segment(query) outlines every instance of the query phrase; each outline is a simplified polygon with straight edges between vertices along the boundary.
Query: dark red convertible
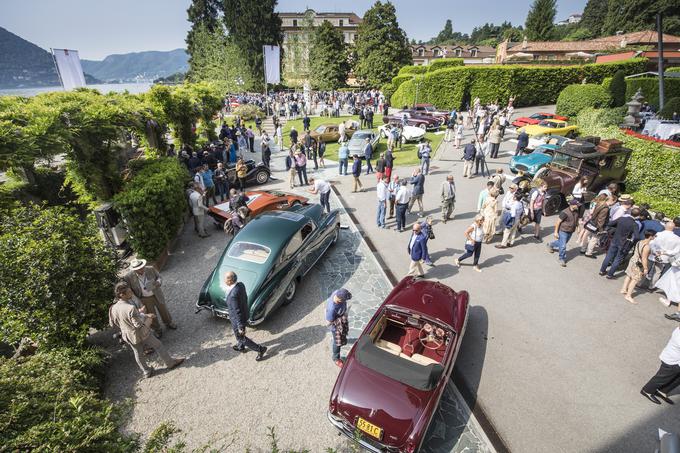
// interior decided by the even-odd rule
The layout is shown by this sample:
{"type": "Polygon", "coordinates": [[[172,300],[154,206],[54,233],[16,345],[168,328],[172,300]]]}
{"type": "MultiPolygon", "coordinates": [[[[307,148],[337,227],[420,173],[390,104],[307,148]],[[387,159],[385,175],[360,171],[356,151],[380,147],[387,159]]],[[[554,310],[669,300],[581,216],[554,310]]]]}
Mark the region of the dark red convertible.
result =
{"type": "Polygon", "coordinates": [[[349,353],[335,384],[329,403],[328,417],[331,423],[347,436],[359,442],[362,447],[375,452],[401,452],[412,453],[419,450],[447,383],[451,375],[467,322],[469,294],[465,291],[456,292],[442,283],[406,277],[397,285],[376,312],[349,353]]]}
{"type": "Polygon", "coordinates": [[[431,116],[421,115],[411,110],[406,109],[389,115],[385,115],[382,117],[385,124],[392,123],[403,123],[404,117],[405,117],[407,125],[421,128],[427,130],[437,130],[442,124],[442,119],[431,116]]]}

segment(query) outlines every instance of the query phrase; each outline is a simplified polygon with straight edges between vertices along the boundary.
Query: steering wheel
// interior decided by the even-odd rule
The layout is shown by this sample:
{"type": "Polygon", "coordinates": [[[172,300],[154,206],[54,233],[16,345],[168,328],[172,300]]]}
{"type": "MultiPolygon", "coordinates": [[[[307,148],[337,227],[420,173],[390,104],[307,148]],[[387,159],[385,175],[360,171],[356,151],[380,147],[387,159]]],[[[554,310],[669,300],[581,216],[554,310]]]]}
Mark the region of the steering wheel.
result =
{"type": "Polygon", "coordinates": [[[444,330],[440,328],[434,328],[430,323],[425,323],[421,329],[419,333],[419,340],[424,348],[434,350],[439,349],[443,345],[444,341],[444,330]]]}

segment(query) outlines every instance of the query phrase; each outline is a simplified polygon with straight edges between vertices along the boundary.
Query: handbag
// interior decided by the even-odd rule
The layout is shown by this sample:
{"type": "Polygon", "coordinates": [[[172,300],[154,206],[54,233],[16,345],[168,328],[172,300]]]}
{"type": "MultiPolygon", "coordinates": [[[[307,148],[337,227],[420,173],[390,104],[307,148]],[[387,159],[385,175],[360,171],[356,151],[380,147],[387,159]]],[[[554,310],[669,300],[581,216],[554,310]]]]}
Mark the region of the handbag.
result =
{"type": "Polygon", "coordinates": [[[584,228],[588,231],[594,233],[598,231],[598,227],[593,223],[592,219],[590,220],[584,224],[584,228]]]}
{"type": "Polygon", "coordinates": [[[474,250],[474,245],[466,242],[464,246],[464,249],[468,252],[472,253],[474,250]]]}
{"type": "Polygon", "coordinates": [[[428,239],[433,240],[435,239],[435,235],[432,228],[430,227],[428,231],[428,239]]]}

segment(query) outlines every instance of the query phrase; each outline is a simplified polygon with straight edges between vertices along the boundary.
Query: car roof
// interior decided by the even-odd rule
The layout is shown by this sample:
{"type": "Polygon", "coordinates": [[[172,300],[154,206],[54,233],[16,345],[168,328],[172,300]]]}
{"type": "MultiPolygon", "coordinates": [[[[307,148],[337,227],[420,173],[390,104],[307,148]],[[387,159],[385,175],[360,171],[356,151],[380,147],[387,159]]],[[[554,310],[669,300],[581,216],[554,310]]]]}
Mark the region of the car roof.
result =
{"type": "Polygon", "coordinates": [[[266,246],[277,252],[298,231],[308,222],[313,219],[304,213],[305,209],[300,209],[296,211],[268,211],[257,216],[248,222],[234,239],[231,243],[242,242],[250,242],[266,246]]]}
{"type": "Polygon", "coordinates": [[[439,320],[453,329],[456,323],[457,314],[456,309],[458,305],[456,302],[457,293],[449,287],[437,281],[404,279],[392,292],[383,304],[386,306],[392,305],[420,313],[431,318],[439,320]]]}

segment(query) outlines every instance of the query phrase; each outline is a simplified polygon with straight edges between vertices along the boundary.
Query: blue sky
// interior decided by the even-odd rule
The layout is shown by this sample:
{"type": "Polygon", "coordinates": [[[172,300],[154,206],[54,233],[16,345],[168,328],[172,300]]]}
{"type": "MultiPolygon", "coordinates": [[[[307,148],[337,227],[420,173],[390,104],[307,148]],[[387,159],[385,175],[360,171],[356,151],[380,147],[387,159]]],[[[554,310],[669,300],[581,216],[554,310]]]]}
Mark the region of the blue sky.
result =
{"type": "MultiPolygon", "coordinates": [[[[51,47],[78,49],[82,59],[100,59],[110,54],[150,50],[168,50],[183,47],[187,29],[186,10],[191,0],[0,0],[0,26],[46,49],[51,47]]],[[[400,24],[410,38],[426,40],[435,35],[442,29],[447,17],[453,21],[454,31],[469,33],[473,27],[487,22],[500,23],[507,20],[515,24],[523,24],[530,5],[529,0],[485,0],[481,1],[445,0],[394,0],[400,24]]],[[[319,11],[351,10],[360,15],[373,4],[374,0],[279,0],[278,11],[301,11],[309,7],[319,11]]],[[[566,18],[569,14],[582,11],[587,0],[558,0],[558,20],[566,18]]]]}

